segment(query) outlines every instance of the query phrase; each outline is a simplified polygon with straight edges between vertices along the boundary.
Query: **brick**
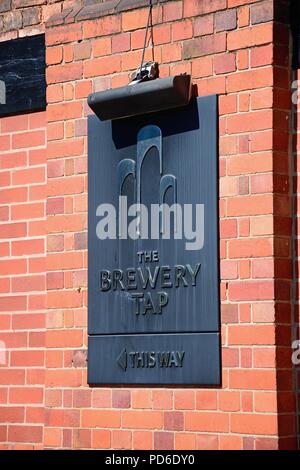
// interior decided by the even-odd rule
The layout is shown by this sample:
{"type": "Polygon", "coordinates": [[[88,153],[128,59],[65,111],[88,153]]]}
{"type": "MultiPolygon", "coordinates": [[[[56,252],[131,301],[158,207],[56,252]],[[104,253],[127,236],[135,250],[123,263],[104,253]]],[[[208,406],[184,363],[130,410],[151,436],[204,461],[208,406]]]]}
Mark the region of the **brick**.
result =
{"type": "MultiPolygon", "coordinates": [[[[9,242],[3,242],[5,243],[0,243],[0,257],[5,257],[9,256],[10,250],[9,242]]],[[[2,272],[2,270],[0,267],[0,271],[2,272]]],[[[1,216],[0,218],[1,220],[1,216]]]]}
{"type": "Polygon", "coordinates": [[[31,113],[29,115],[29,129],[31,130],[36,129],[45,128],[47,124],[46,113],[45,111],[39,111],[41,112],[37,112],[31,113]]]}
{"type": "Polygon", "coordinates": [[[13,7],[16,8],[20,8],[32,6],[37,5],[41,5],[46,3],[46,1],[44,0],[13,0],[13,7]]]}
{"type": "MultiPolygon", "coordinates": [[[[171,40],[171,27],[168,23],[167,25],[158,25],[154,26],[153,31],[153,40],[155,45],[165,44],[170,42],[171,40]]],[[[188,25],[186,25],[186,33],[188,33],[188,25]]],[[[192,35],[192,30],[191,33],[190,38],[192,35]]],[[[191,29],[191,24],[190,26],[190,31],[191,29]]],[[[179,35],[180,37],[180,34],[178,30],[179,35]]]]}
{"type": "Polygon", "coordinates": [[[164,63],[172,62],[181,60],[182,56],[182,51],[181,44],[177,43],[173,44],[166,44],[162,49],[162,59],[164,63]]]}
{"type": "Polygon", "coordinates": [[[230,411],[234,412],[240,410],[240,394],[239,392],[231,391],[220,391],[219,394],[219,404],[220,410],[225,411],[230,411]]]}
{"type": "Polygon", "coordinates": [[[47,290],[58,289],[63,288],[64,284],[64,277],[63,272],[49,272],[46,274],[47,290]]]}
{"type": "Polygon", "coordinates": [[[192,66],[192,73],[193,77],[198,78],[200,78],[212,75],[213,69],[213,62],[211,57],[202,57],[194,60],[193,59],[192,66]]]}
{"type": "Polygon", "coordinates": [[[228,6],[226,0],[217,0],[206,2],[199,1],[195,2],[194,0],[186,0],[184,3],[184,16],[196,16],[224,9],[228,6]]]}
{"type": "Polygon", "coordinates": [[[175,436],[175,449],[178,450],[195,450],[196,446],[196,439],[194,434],[180,433],[176,433],[175,436]]]}
{"type": "Polygon", "coordinates": [[[1,407],[1,422],[6,423],[4,422],[10,423],[14,423],[23,422],[24,420],[24,410],[26,410],[22,407],[1,407]]]}
{"type": "Polygon", "coordinates": [[[185,41],[183,45],[183,58],[186,59],[207,55],[214,54],[220,52],[225,52],[226,48],[226,37],[225,33],[216,33],[216,34],[185,41]]]}
{"type": "Polygon", "coordinates": [[[10,238],[18,238],[26,236],[26,223],[24,222],[18,222],[20,223],[1,224],[0,240],[1,239],[10,238]]]}
{"type": "Polygon", "coordinates": [[[250,14],[250,10],[248,5],[247,5],[240,8],[239,7],[238,14],[238,27],[241,28],[249,25],[250,14]]]}
{"type": "Polygon", "coordinates": [[[58,426],[75,427],[79,426],[79,410],[49,409],[46,410],[45,421],[46,426],[58,426]]]}
{"type": "Polygon", "coordinates": [[[259,450],[278,450],[278,441],[277,439],[265,438],[257,438],[256,441],[256,449],[259,450]]]}
{"type": "Polygon", "coordinates": [[[174,449],[174,435],[173,433],[165,432],[154,432],[154,449],[157,450],[170,450],[174,449]]]}
{"type": "Polygon", "coordinates": [[[24,388],[16,387],[12,387],[10,388],[9,397],[10,403],[19,404],[23,403],[25,404],[29,404],[42,403],[43,399],[43,388],[33,387],[24,388]]]}
{"type": "Polygon", "coordinates": [[[236,389],[255,390],[275,390],[276,386],[276,375],[274,370],[253,370],[250,369],[246,370],[231,370],[229,373],[229,384],[230,388],[236,389]]]}
{"type": "MultiPolygon", "coordinates": [[[[10,174],[9,172],[5,172],[5,173],[0,174],[0,187],[10,186],[10,174]]],[[[8,218],[8,207],[2,207],[1,209],[3,213],[1,219],[2,220],[7,220],[8,218]]]]}
{"type": "Polygon", "coordinates": [[[257,368],[275,368],[276,366],[276,353],[274,348],[257,348],[259,349],[254,349],[253,354],[253,366],[257,368]]]}
{"type": "Polygon", "coordinates": [[[235,136],[225,136],[220,138],[220,155],[233,155],[237,153],[237,140],[235,136]]]}
{"type": "Polygon", "coordinates": [[[213,15],[205,15],[207,16],[202,16],[194,20],[194,35],[195,37],[199,36],[203,36],[211,34],[213,34],[214,30],[214,19],[213,15]]]}
{"type": "Polygon", "coordinates": [[[227,92],[233,92],[252,89],[265,87],[272,86],[273,82],[273,72],[271,67],[268,68],[246,71],[231,75],[227,78],[226,88],[227,86],[227,92]]]}
{"type": "Polygon", "coordinates": [[[257,47],[251,49],[250,58],[250,63],[251,67],[261,67],[259,66],[269,65],[273,63],[273,47],[271,44],[269,45],[257,47]]]}
{"type": "Polygon", "coordinates": [[[28,132],[24,133],[14,134],[12,137],[12,148],[15,149],[40,146],[45,144],[45,131],[38,131],[28,132]]]}
{"type": "Polygon", "coordinates": [[[122,14],[122,29],[125,31],[129,31],[142,28],[146,26],[147,25],[148,17],[148,9],[140,9],[142,10],[126,12],[122,14]]]}
{"type": "Polygon", "coordinates": [[[266,172],[271,171],[273,166],[272,155],[270,152],[264,152],[266,153],[249,154],[241,156],[232,156],[227,163],[227,171],[228,175],[235,175],[253,173],[266,172]]]}
{"type": "Polygon", "coordinates": [[[262,23],[266,22],[271,21],[274,19],[274,6],[272,1],[268,0],[261,2],[259,4],[251,6],[251,23],[253,24],[262,23]]]}
{"type": "Polygon", "coordinates": [[[53,428],[45,428],[44,431],[44,445],[47,447],[52,447],[50,448],[57,447],[61,447],[62,437],[62,430],[58,428],[57,429],[53,428]]]}
{"type": "Polygon", "coordinates": [[[121,58],[117,56],[112,56],[110,57],[106,57],[85,61],[84,66],[84,77],[86,78],[93,77],[101,75],[106,75],[118,72],[121,70],[121,58]]]}
{"type": "Polygon", "coordinates": [[[65,64],[72,62],[73,62],[74,58],[74,48],[72,44],[66,44],[68,45],[64,45],[63,49],[63,53],[64,59],[65,64]]]}
{"type": "Polygon", "coordinates": [[[164,413],[164,429],[168,430],[172,430],[176,431],[185,429],[184,428],[184,416],[182,412],[176,411],[168,411],[164,413]]]}
{"type": "MultiPolygon", "coordinates": [[[[112,39],[107,37],[102,37],[92,42],[92,46],[94,57],[105,56],[111,54],[112,50],[112,39]]],[[[120,36],[122,35],[117,35],[120,36]]]]}
{"type": "Polygon", "coordinates": [[[74,407],[83,408],[90,407],[91,405],[91,390],[74,390],[73,393],[73,405],[74,407]]]}
{"type": "Polygon", "coordinates": [[[4,31],[8,31],[17,30],[22,28],[22,15],[20,11],[10,11],[6,13],[5,12],[2,18],[4,31]]]}
{"type": "Polygon", "coordinates": [[[225,413],[211,412],[186,412],[185,420],[185,424],[186,430],[190,431],[213,432],[228,432],[229,426],[229,421],[228,417],[225,413]]]}
{"type": "Polygon", "coordinates": [[[115,408],[130,408],[131,404],[131,396],[130,391],[126,390],[113,390],[112,395],[112,407],[115,408]]]}
{"type": "Polygon", "coordinates": [[[24,114],[26,115],[20,115],[12,116],[1,118],[1,127],[2,133],[13,132],[20,131],[28,129],[28,115],[24,114]]]}
{"type": "MultiPolygon", "coordinates": [[[[225,96],[219,96],[219,111],[221,115],[235,113],[237,110],[237,99],[236,95],[229,95],[225,96]]],[[[222,136],[221,140],[221,142],[223,138],[222,136]]]]}
{"type": "Polygon", "coordinates": [[[62,179],[53,179],[48,182],[48,196],[58,196],[72,194],[76,193],[77,194],[83,192],[84,186],[84,181],[82,176],[73,176],[75,177],[70,177],[62,179]]]}
{"type": "Polygon", "coordinates": [[[82,293],[71,291],[61,291],[59,297],[57,296],[57,292],[55,291],[49,291],[47,297],[47,307],[50,308],[71,308],[80,307],[84,304],[83,303],[82,293]]]}
{"type": "MultiPolygon", "coordinates": [[[[173,41],[177,41],[185,39],[190,39],[193,35],[193,28],[192,23],[190,20],[186,20],[181,22],[177,22],[172,25],[172,33],[173,41]]],[[[154,44],[157,44],[156,40],[154,44]]],[[[165,41],[168,42],[170,41],[165,41]]]]}
{"type": "MultiPolygon", "coordinates": [[[[87,21],[83,22],[83,37],[85,38],[100,37],[108,35],[119,32],[121,29],[121,20],[120,16],[114,15],[101,18],[99,20],[87,21]]],[[[126,30],[124,26],[123,24],[123,29],[126,30]]]]}
{"type": "Polygon", "coordinates": [[[132,435],[133,443],[133,448],[136,450],[149,450],[153,448],[153,433],[149,431],[133,431],[132,435]]]}
{"type": "Polygon", "coordinates": [[[47,270],[62,270],[66,269],[66,270],[79,268],[83,268],[83,258],[82,253],[65,252],[64,254],[58,253],[52,253],[47,256],[47,270]]]}
{"type": "Polygon", "coordinates": [[[236,10],[226,10],[221,12],[217,12],[215,15],[215,27],[216,32],[225,31],[231,30],[236,28],[237,25],[236,10]]]}
{"type": "MultiPolygon", "coordinates": [[[[68,157],[72,157],[82,155],[84,146],[84,142],[82,138],[80,139],[68,139],[68,141],[57,141],[49,142],[47,148],[47,155],[48,159],[53,158],[68,157]]],[[[65,162],[65,166],[67,166],[67,162],[65,162]]]]}
{"type": "Polygon", "coordinates": [[[70,64],[58,65],[48,67],[46,75],[48,84],[54,84],[58,83],[71,81],[76,80],[82,78],[83,68],[81,63],[74,63],[70,64]]]}
{"type": "Polygon", "coordinates": [[[152,397],[153,407],[154,409],[163,410],[172,409],[173,405],[173,394],[171,391],[165,390],[153,390],[152,393],[152,397]]]}
{"type": "Polygon", "coordinates": [[[23,350],[21,351],[12,351],[11,354],[11,365],[14,366],[43,366],[44,362],[44,351],[32,350],[23,350]]]}
{"type": "Polygon", "coordinates": [[[63,59],[63,50],[62,46],[59,46],[55,47],[50,47],[46,48],[46,64],[49,65],[56,65],[61,63],[63,59]]]}
{"type": "Polygon", "coordinates": [[[36,7],[31,7],[33,8],[29,8],[22,11],[23,23],[23,27],[29,26],[36,25],[41,21],[41,13],[40,8],[36,7]]]}
{"type": "Polygon", "coordinates": [[[46,36],[45,35],[46,42],[46,46],[57,45],[80,40],[82,39],[82,23],[75,23],[61,26],[51,29],[47,29],[46,36]]]}
{"type": "Polygon", "coordinates": [[[223,435],[221,435],[219,439],[220,439],[220,450],[241,450],[242,448],[242,437],[238,436],[228,435],[229,436],[223,435]]]}
{"type": "Polygon", "coordinates": [[[115,449],[131,449],[132,447],[132,435],[131,431],[119,430],[113,430],[112,433],[112,447],[115,449]]]}
{"type": "Polygon", "coordinates": [[[275,331],[274,326],[264,325],[233,325],[228,328],[228,345],[275,345],[275,331]]]}
{"type": "MultiPolygon", "coordinates": [[[[27,157],[26,152],[23,152],[19,151],[21,152],[16,152],[5,154],[7,153],[2,153],[0,156],[0,169],[13,168],[26,165],[27,159],[27,157]]],[[[2,197],[2,192],[1,194],[1,199],[2,197]]]]}
{"type": "Polygon", "coordinates": [[[9,207],[7,206],[2,206],[0,209],[0,221],[8,221],[9,219],[9,207]]]}
{"type": "Polygon", "coordinates": [[[179,390],[174,392],[174,405],[175,409],[182,410],[195,409],[195,393],[196,392],[187,390],[181,391],[179,390]]]}
{"type": "Polygon", "coordinates": [[[213,391],[197,391],[196,394],[196,409],[201,410],[216,410],[217,408],[217,393],[213,391]]]}
{"type": "Polygon", "coordinates": [[[216,74],[220,74],[232,72],[236,70],[236,65],[235,54],[229,53],[225,53],[227,54],[216,55],[214,58],[214,71],[216,74]]]}
{"type": "Polygon", "coordinates": [[[0,8],[0,12],[2,13],[6,11],[9,11],[11,8],[11,0],[2,0],[2,2],[0,8]]]}
{"type": "Polygon", "coordinates": [[[163,5],[163,22],[169,22],[177,20],[182,18],[183,12],[183,2],[181,1],[178,1],[174,2],[168,2],[163,5]]]}
{"type": "Polygon", "coordinates": [[[37,167],[28,169],[21,170],[17,170],[12,173],[12,184],[15,185],[21,185],[35,183],[44,182],[45,178],[45,169],[42,165],[41,167],[37,167]]]}
{"type": "Polygon", "coordinates": [[[229,51],[232,50],[242,49],[248,47],[258,46],[264,44],[271,43],[273,35],[272,30],[272,23],[264,25],[259,25],[251,27],[229,32],[227,38],[227,47],[229,51]]]}
{"type": "Polygon", "coordinates": [[[260,194],[262,195],[242,196],[228,199],[227,214],[229,216],[238,216],[266,214],[272,213],[273,205],[273,199],[271,195],[267,194],[260,194]]]}
{"type": "Polygon", "coordinates": [[[158,428],[156,429],[162,428],[163,424],[163,416],[162,412],[156,411],[128,411],[123,411],[122,420],[122,424],[125,428],[134,429],[149,429],[158,428]]]}
{"type": "Polygon", "coordinates": [[[221,307],[221,312],[222,322],[225,323],[237,323],[238,321],[238,305],[236,304],[223,304],[221,307]]]}
{"type": "Polygon", "coordinates": [[[110,447],[110,431],[106,430],[92,430],[92,447],[98,449],[105,449],[110,447]]]}
{"type": "Polygon", "coordinates": [[[245,414],[237,415],[233,414],[231,424],[231,431],[236,433],[259,434],[264,434],[271,435],[277,433],[277,419],[275,415],[269,415],[249,414],[245,414]]]}
{"type": "Polygon", "coordinates": [[[240,133],[252,131],[257,131],[271,128],[273,119],[272,112],[269,110],[264,111],[263,110],[250,113],[244,113],[240,115],[233,115],[228,117],[227,122],[227,132],[230,134],[240,133]]]}
{"type": "Polygon", "coordinates": [[[31,240],[27,239],[29,240],[16,241],[12,242],[12,255],[14,256],[18,256],[43,253],[44,247],[44,240],[42,239],[35,239],[31,240]]]}
{"type": "Polygon", "coordinates": [[[270,300],[274,298],[274,283],[271,281],[239,281],[229,286],[229,298],[231,301],[244,300],[250,301],[251,300],[270,300]]]}
{"type": "Polygon", "coordinates": [[[121,423],[121,418],[120,411],[112,410],[100,410],[102,411],[94,410],[89,410],[87,409],[82,411],[82,426],[87,427],[96,428],[94,427],[109,428],[119,428],[121,423]]]}
{"type": "Polygon", "coordinates": [[[4,136],[0,136],[0,150],[2,151],[9,150],[10,148],[10,136],[8,135],[2,135],[4,136]]]}
{"type": "Polygon", "coordinates": [[[219,439],[217,435],[204,434],[200,434],[196,436],[196,449],[199,450],[218,450],[219,448],[219,439]]]}
{"type": "MultiPolygon", "coordinates": [[[[258,132],[251,136],[251,140],[250,147],[252,152],[262,151],[267,150],[272,150],[273,146],[273,132],[271,129],[270,131],[258,132]]],[[[265,189],[265,191],[252,191],[255,192],[268,192],[268,188],[270,188],[270,184],[267,180],[268,176],[265,177],[267,185],[265,189]]],[[[272,188],[273,184],[271,184],[272,188]]]]}
{"type": "MultiPolygon", "coordinates": [[[[46,334],[45,343],[46,348],[50,348],[54,347],[57,348],[78,347],[82,347],[82,330],[48,330],[46,334]]],[[[49,300],[50,293],[49,291],[48,296],[49,300]]]]}
{"type": "Polygon", "coordinates": [[[44,204],[42,203],[33,203],[31,204],[22,204],[15,206],[14,205],[11,209],[11,218],[14,220],[28,219],[41,218],[44,216],[44,204]]]}
{"type": "Polygon", "coordinates": [[[112,53],[126,52],[130,50],[130,34],[128,33],[124,33],[122,34],[114,35],[112,38],[112,42],[111,49],[112,53]]]}
{"type": "Polygon", "coordinates": [[[45,288],[45,281],[44,276],[23,276],[12,279],[12,292],[24,292],[43,291],[45,288]]]}
{"type": "Polygon", "coordinates": [[[233,279],[237,279],[238,277],[238,266],[236,262],[234,261],[225,260],[221,260],[221,278],[224,279],[228,280],[233,279]]]}
{"type": "Polygon", "coordinates": [[[195,81],[198,86],[198,92],[200,96],[205,96],[211,94],[225,93],[225,82],[226,76],[221,76],[223,77],[215,77],[206,79],[196,80],[195,81]]]}
{"type": "Polygon", "coordinates": [[[58,369],[50,370],[50,369],[46,371],[45,382],[46,385],[51,387],[55,386],[64,387],[79,387],[82,383],[82,374],[81,370],[68,370],[64,369],[62,370],[58,369]]]}
{"type": "MultiPolygon", "coordinates": [[[[3,385],[24,385],[25,383],[25,370],[23,369],[15,369],[11,370],[2,368],[0,370],[0,384],[3,385]]],[[[4,408],[2,406],[1,411],[1,417],[3,417],[2,412],[4,408]]]]}

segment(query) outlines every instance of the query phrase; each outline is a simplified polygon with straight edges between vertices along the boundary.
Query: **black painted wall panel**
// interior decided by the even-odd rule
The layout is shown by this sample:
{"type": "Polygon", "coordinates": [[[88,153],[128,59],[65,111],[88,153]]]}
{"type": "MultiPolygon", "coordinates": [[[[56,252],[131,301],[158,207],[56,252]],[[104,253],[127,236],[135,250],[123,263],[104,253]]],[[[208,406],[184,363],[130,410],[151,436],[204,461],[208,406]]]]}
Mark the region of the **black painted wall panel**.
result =
{"type": "Polygon", "coordinates": [[[43,34],[2,42],[0,42],[0,116],[36,111],[45,109],[46,105],[45,57],[45,37],[43,34]]]}

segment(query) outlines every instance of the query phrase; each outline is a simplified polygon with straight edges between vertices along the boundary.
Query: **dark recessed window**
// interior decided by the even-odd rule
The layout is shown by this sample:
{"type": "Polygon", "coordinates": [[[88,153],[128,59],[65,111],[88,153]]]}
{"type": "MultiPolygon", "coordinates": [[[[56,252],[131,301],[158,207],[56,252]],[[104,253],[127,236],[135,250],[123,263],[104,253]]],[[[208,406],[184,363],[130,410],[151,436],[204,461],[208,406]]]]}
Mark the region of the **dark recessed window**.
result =
{"type": "Polygon", "coordinates": [[[29,112],[45,109],[46,105],[45,59],[45,36],[43,34],[2,42],[0,42],[0,116],[29,112]]]}

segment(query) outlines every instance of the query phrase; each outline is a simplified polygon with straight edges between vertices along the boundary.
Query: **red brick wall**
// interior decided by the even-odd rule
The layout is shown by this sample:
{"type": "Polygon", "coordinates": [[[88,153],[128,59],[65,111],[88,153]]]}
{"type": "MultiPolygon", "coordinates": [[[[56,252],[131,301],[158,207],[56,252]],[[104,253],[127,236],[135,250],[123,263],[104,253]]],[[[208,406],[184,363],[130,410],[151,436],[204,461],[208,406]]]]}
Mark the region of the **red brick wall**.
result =
{"type": "Polygon", "coordinates": [[[45,291],[46,285],[45,262],[45,218],[46,214],[45,201],[46,173],[46,113],[42,112],[0,119],[0,331],[1,347],[5,346],[5,361],[0,363],[0,443],[6,443],[11,448],[27,448],[42,446],[43,438],[44,406],[44,378],[45,356],[44,344],[45,330],[45,291]]]}
{"type": "MultiPolygon", "coordinates": [[[[88,19],[88,14],[77,16],[75,24],[71,13],[63,26],[57,18],[48,24],[46,33],[47,53],[47,190],[46,257],[47,283],[46,304],[44,437],[40,440],[45,448],[270,449],[296,447],[295,398],[291,360],[292,318],[291,302],[292,250],[291,172],[290,157],[290,37],[286,22],[287,2],[268,0],[177,0],[160,3],[154,7],[154,56],[160,64],[161,76],[183,72],[191,73],[199,95],[218,93],[220,110],[220,221],[222,345],[223,384],[221,389],[141,388],[89,388],[86,383],[87,265],[86,235],[87,219],[87,178],[86,97],[91,92],[127,84],[129,75],[140,63],[147,13],[144,8],[88,19]]],[[[23,445],[31,445],[25,432],[23,445]]],[[[146,59],[153,57],[148,49],[146,59]]]]}
{"type": "Polygon", "coordinates": [[[44,31],[44,24],[48,19],[60,14],[63,8],[67,9],[74,5],[80,5],[85,1],[90,1],[88,0],[0,0],[0,40],[4,41],[24,36],[37,34],[44,31]]]}

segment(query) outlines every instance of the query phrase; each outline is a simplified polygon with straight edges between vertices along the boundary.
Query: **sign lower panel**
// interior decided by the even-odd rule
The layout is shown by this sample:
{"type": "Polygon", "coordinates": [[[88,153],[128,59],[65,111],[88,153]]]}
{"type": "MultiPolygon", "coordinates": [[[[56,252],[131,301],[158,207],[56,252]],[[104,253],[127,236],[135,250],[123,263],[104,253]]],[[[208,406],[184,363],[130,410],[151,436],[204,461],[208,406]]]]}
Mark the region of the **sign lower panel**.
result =
{"type": "Polygon", "coordinates": [[[198,334],[135,335],[93,336],[89,337],[88,352],[88,383],[93,384],[183,384],[191,384],[218,385],[220,381],[219,334],[214,333],[198,334]]]}

